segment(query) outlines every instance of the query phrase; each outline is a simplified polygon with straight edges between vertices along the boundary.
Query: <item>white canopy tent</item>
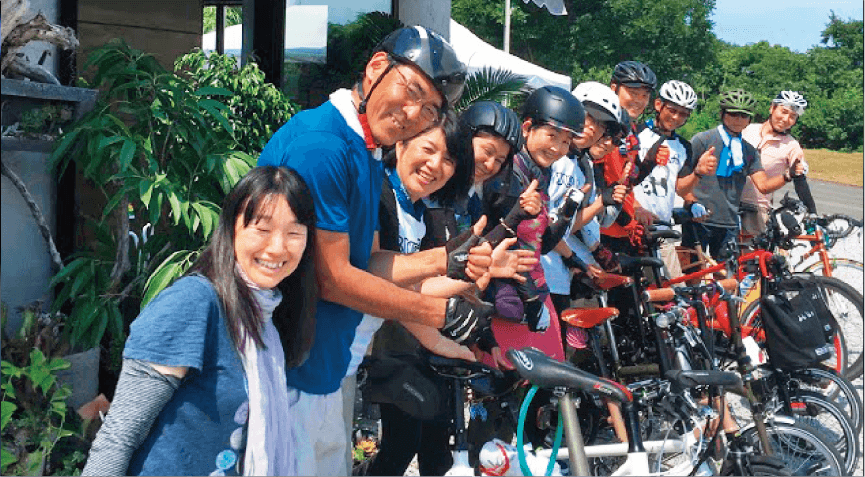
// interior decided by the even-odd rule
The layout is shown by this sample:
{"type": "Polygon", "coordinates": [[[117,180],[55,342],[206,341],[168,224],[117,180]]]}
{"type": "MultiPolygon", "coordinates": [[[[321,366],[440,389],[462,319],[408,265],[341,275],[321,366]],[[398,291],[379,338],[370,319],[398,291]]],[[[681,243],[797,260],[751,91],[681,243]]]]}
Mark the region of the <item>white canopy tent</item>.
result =
{"type": "Polygon", "coordinates": [[[465,27],[451,19],[450,26],[450,42],[456,51],[458,58],[467,66],[470,73],[489,67],[507,70],[527,77],[529,87],[538,88],[547,85],[558,86],[571,91],[571,78],[548,70],[496,48],[482,40],[465,27]]]}
{"type": "MultiPolygon", "coordinates": [[[[485,42],[463,26],[451,19],[450,24],[450,42],[455,49],[458,57],[467,66],[470,73],[489,67],[507,70],[527,77],[529,86],[535,89],[549,84],[571,90],[571,80],[569,76],[553,72],[498,49],[485,42]]],[[[325,59],[327,27],[327,6],[288,6],[287,24],[285,42],[286,58],[296,61],[311,61],[323,63],[325,59]]],[[[242,40],[242,25],[235,25],[225,29],[225,54],[240,56],[242,40]]],[[[215,31],[203,35],[202,49],[206,51],[215,51],[215,31]]]]}

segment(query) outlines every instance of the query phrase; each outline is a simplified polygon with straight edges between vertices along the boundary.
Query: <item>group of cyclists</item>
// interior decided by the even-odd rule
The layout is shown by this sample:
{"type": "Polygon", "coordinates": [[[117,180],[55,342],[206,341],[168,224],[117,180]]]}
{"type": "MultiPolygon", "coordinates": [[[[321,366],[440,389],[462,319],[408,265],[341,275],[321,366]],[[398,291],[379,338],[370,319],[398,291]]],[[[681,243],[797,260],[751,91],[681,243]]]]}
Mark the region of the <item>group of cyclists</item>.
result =
{"type": "MultiPolygon", "coordinates": [[[[804,191],[807,165],[790,130],[807,105],[801,94],[783,90],[772,102],[769,120],[751,125],[757,105],[751,93],[738,89],[722,93],[720,125],[687,141],[677,133],[697,106],[697,95],[687,83],[673,79],[659,86],[653,70],[636,60],[618,63],[608,83],[584,82],[571,92],[551,85],[531,91],[519,113],[492,101],[479,101],[460,112],[453,110],[463,91],[468,72],[446,40],[426,27],[412,26],[393,31],[378,45],[353,88],[334,91],[324,105],[297,114],[270,139],[255,168],[228,194],[214,239],[190,271],[151,302],[133,323],[114,402],[92,448],[85,475],[124,473],[299,475],[352,475],[351,439],[358,369],[366,356],[391,359],[391,371],[408,377],[381,399],[382,444],[367,472],[373,475],[401,475],[417,453],[422,475],[442,475],[451,465],[446,424],[406,410],[435,405],[434,392],[411,387],[418,350],[513,370],[505,352],[530,345],[559,360],[575,359],[586,346],[586,330],[560,321],[561,312],[570,307],[573,275],[595,279],[620,270],[617,256],[642,254],[645,228],[670,226],[673,208],[683,206],[694,218],[685,230],[684,245],[700,244],[718,258],[738,234],[742,200],[752,201],[742,227],[756,234],[766,219],[772,192],[791,180],[804,191]],[[651,120],[640,120],[649,105],[651,120]]],[[[665,243],[660,253],[671,278],[682,273],[674,245],[665,243]]]]}

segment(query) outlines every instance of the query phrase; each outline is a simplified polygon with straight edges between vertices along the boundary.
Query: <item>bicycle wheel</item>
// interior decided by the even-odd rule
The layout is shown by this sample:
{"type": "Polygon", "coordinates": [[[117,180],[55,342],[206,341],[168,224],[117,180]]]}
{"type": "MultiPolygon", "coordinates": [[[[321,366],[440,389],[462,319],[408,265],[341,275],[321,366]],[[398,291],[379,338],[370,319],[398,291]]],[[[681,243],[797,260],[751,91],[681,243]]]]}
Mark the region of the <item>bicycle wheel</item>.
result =
{"type": "MultiPolygon", "coordinates": [[[[774,456],[780,458],[785,464],[793,475],[806,475],[837,476],[844,475],[844,465],[843,460],[835,449],[811,427],[801,422],[785,423],[770,420],[767,424],[767,433],[774,456]]],[[[744,431],[740,436],[763,453],[764,450],[756,430],[752,427],[744,431]]]]}
{"type": "Polygon", "coordinates": [[[773,456],[757,455],[748,455],[744,463],[745,468],[740,472],[732,466],[722,467],[719,475],[726,476],[740,475],[757,476],[789,476],[793,475],[789,469],[782,460],[773,456]]]}
{"type": "MultiPolygon", "coordinates": [[[[861,262],[851,259],[830,257],[831,277],[836,278],[849,285],[861,295],[863,294],[863,280],[865,280],[865,265],[861,262]]],[[[803,272],[810,273],[821,276],[828,276],[824,269],[824,265],[822,260],[811,264],[801,270],[796,270],[796,272],[803,272]]]]}
{"type": "MultiPolygon", "coordinates": [[[[807,424],[819,432],[822,437],[836,449],[843,460],[846,475],[852,475],[858,461],[859,447],[858,434],[844,412],[818,392],[799,390],[791,397],[792,417],[798,421],[807,424]]],[[[775,413],[785,414],[784,404],[778,400],[773,401],[775,413]]]]}
{"type": "Polygon", "coordinates": [[[816,276],[818,280],[826,291],[826,298],[833,315],[844,335],[847,348],[847,365],[843,376],[852,381],[863,375],[863,324],[865,324],[865,315],[863,309],[865,302],[861,293],[857,292],[855,288],[847,283],[835,277],[816,276]]]}
{"type": "Polygon", "coordinates": [[[849,380],[829,369],[815,368],[808,368],[790,372],[790,378],[796,381],[796,386],[800,389],[818,392],[844,411],[857,432],[862,432],[863,420],[862,401],[857,391],[849,380]]]}
{"type": "MultiPolygon", "coordinates": [[[[862,345],[863,308],[865,304],[861,295],[850,286],[834,277],[814,276],[815,280],[822,286],[826,293],[826,299],[834,321],[832,325],[836,332],[834,342],[835,353],[833,357],[823,363],[843,375],[848,379],[853,380],[859,376],[852,376],[846,372],[849,365],[852,371],[856,366],[850,366],[851,361],[855,365],[857,361],[861,361],[862,345]],[[848,339],[848,331],[854,341],[851,345],[848,339]]],[[[762,329],[759,313],[759,299],[748,305],[742,315],[741,321],[745,325],[754,328],[752,336],[762,329]]]]}

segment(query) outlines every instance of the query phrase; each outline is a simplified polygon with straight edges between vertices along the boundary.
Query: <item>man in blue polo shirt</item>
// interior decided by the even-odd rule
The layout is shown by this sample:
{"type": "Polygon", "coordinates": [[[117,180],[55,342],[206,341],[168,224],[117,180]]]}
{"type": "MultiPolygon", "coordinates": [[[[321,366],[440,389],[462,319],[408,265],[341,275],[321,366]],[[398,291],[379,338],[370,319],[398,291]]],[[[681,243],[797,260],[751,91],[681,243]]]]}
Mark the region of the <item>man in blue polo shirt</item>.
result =
{"type": "MultiPolygon", "coordinates": [[[[323,106],[297,114],[272,137],[259,158],[259,165],[291,166],[307,183],[315,199],[317,219],[316,264],[322,299],[318,302],[315,342],[305,363],[286,372],[296,426],[287,443],[300,475],[343,475],[349,470],[347,429],[352,407],[340,390],[351,356],[350,350],[364,312],[388,319],[416,322],[439,328],[446,337],[468,345],[488,323],[492,308],[484,304],[471,304],[460,297],[447,299],[430,297],[399,287],[438,274],[482,283],[488,280],[490,245],[476,246],[477,237],[457,239],[449,246],[408,255],[383,252],[370,256],[378,225],[379,197],[384,176],[380,148],[412,137],[439,121],[444,111],[458,99],[464,86],[465,70],[450,45],[435,33],[419,26],[397,29],[382,42],[365,67],[363,77],[352,90],[337,90],[323,106]]],[[[343,389],[353,396],[353,380],[347,379],[343,389]]]]}

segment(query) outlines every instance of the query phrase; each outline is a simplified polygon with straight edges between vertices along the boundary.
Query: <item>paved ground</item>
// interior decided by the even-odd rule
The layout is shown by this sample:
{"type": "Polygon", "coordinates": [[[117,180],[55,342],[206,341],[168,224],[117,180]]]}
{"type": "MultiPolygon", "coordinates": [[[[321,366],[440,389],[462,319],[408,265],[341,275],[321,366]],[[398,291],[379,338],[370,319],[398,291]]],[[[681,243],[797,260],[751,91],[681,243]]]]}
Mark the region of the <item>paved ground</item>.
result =
{"type": "MultiPolygon", "coordinates": [[[[839,183],[810,180],[808,182],[819,213],[842,213],[861,220],[863,219],[863,188],[859,187],[840,184],[839,183]]],[[[781,189],[775,193],[776,203],[785,193],[789,191],[791,196],[796,197],[792,183],[786,185],[781,189]]]]}

